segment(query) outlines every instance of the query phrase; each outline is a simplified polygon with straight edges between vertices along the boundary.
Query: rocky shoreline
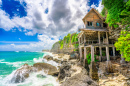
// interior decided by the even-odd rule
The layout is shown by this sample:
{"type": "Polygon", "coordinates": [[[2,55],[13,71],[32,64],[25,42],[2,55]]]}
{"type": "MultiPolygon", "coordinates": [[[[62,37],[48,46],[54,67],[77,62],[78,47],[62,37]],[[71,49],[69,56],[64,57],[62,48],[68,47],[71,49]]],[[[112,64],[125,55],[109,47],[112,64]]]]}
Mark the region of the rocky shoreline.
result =
{"type": "MultiPolygon", "coordinates": [[[[101,71],[98,71],[98,77],[99,79],[95,81],[96,80],[92,80],[89,76],[89,71],[82,66],[82,65],[77,58],[78,58],[78,55],[76,54],[71,55],[63,54],[52,54],[52,57],[51,55],[47,55],[43,57],[43,62],[39,63],[32,64],[34,65],[32,66],[27,65],[29,64],[24,64],[21,68],[17,69],[14,74],[16,75],[11,79],[13,83],[19,83],[23,82],[29,77],[30,73],[34,73],[36,72],[43,71],[47,74],[56,77],[57,81],[58,83],[59,81],[60,86],[130,86],[130,78],[124,76],[118,73],[114,73],[108,74],[105,75],[105,71],[103,74],[101,71]],[[54,66],[50,64],[44,62],[45,60],[49,62],[49,61],[53,61],[59,64],[59,66],[54,66]]],[[[104,66],[105,63],[101,62],[100,64],[97,63],[100,68],[103,68],[99,70],[103,70],[104,66]]],[[[45,75],[41,75],[39,76],[43,76],[45,75]]]]}
{"type": "Polygon", "coordinates": [[[77,58],[76,55],[77,57],[76,53],[72,58],[72,56],[64,54],[53,54],[53,57],[49,56],[46,56],[43,58],[49,60],[47,61],[52,60],[56,62],[61,64],[59,67],[59,72],[57,78],[58,82],[59,80],[60,86],[98,86],[98,83],[90,78],[88,75],[88,73],[86,69],[82,66],[81,65],[79,62],[76,58],[77,58]]]}

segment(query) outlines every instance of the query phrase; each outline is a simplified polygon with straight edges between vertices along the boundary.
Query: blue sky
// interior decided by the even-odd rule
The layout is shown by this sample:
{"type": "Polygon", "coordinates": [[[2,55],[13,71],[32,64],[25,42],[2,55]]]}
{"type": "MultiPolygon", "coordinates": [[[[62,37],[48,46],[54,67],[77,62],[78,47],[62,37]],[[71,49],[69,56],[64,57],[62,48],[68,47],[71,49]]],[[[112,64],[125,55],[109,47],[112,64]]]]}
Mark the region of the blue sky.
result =
{"type": "Polygon", "coordinates": [[[100,12],[101,11],[103,7],[101,4],[101,0],[65,0],[67,1],[61,0],[14,0],[0,0],[0,51],[40,51],[43,49],[50,49],[53,43],[54,43],[65,36],[66,34],[76,32],[78,28],[78,27],[82,27],[83,25],[82,19],[86,14],[92,7],[96,9],[100,12]]]}

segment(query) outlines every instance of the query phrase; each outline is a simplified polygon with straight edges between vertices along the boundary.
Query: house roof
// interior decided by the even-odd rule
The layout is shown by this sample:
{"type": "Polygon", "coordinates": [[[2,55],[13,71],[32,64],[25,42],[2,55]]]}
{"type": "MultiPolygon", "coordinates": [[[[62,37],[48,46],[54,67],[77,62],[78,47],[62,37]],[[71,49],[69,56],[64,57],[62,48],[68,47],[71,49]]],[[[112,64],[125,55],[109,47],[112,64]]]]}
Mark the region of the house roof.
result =
{"type": "Polygon", "coordinates": [[[87,16],[93,11],[99,16],[99,18],[103,19],[101,20],[105,19],[98,13],[98,11],[93,8],[85,15],[86,16],[82,19],[85,24],[85,22],[84,21],[87,16]]]}

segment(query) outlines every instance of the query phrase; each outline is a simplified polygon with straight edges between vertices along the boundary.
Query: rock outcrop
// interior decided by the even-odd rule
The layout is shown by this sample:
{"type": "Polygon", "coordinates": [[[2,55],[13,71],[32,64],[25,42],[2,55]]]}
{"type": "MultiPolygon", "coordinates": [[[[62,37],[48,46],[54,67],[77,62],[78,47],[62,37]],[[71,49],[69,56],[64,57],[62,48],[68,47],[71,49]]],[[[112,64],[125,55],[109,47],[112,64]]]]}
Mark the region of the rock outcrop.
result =
{"type": "Polygon", "coordinates": [[[61,86],[98,86],[98,84],[94,81],[87,75],[87,72],[84,68],[81,72],[71,77],[64,82],[63,82],[61,86]]]}
{"type": "Polygon", "coordinates": [[[45,55],[47,56],[42,57],[48,61],[53,60],[53,57],[49,55],[45,55]]]}
{"type": "Polygon", "coordinates": [[[38,72],[44,70],[44,72],[48,74],[49,75],[58,75],[59,71],[56,67],[46,63],[36,63],[32,66],[27,65],[29,64],[24,64],[21,68],[17,69],[13,74],[13,76],[10,81],[12,83],[20,83],[26,81],[24,80],[28,78],[30,73],[34,72],[38,72]]]}
{"type": "Polygon", "coordinates": [[[59,71],[58,70],[56,67],[46,63],[35,63],[33,66],[36,71],[39,71],[44,70],[44,72],[50,75],[53,75],[58,74],[59,71]]]}
{"type": "Polygon", "coordinates": [[[59,41],[55,43],[54,43],[52,47],[51,52],[55,52],[56,53],[60,52],[60,46],[59,41]]]}
{"type": "Polygon", "coordinates": [[[18,83],[22,82],[27,78],[29,77],[29,73],[33,71],[33,68],[27,64],[24,64],[21,68],[17,69],[13,76],[13,78],[11,80],[12,83],[18,83]]]}
{"type": "Polygon", "coordinates": [[[59,75],[58,76],[58,80],[61,81],[66,77],[70,77],[71,75],[70,71],[71,65],[69,63],[65,62],[63,62],[61,67],[60,68],[59,75]]]}

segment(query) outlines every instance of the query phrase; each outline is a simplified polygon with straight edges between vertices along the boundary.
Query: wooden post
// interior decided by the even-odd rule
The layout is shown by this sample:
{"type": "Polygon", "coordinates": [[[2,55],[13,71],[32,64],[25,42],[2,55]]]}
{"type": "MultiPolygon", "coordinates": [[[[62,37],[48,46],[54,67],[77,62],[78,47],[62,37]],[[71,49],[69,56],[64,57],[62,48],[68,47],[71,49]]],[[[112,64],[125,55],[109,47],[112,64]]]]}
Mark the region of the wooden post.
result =
{"type": "Polygon", "coordinates": [[[84,46],[86,41],[85,34],[84,32],[84,34],[84,46]]]}
{"type": "Polygon", "coordinates": [[[102,47],[99,47],[100,53],[99,61],[101,61],[102,57],[102,47]]]}
{"type": "Polygon", "coordinates": [[[109,54],[109,48],[110,47],[106,46],[106,51],[107,61],[110,61],[109,54]]]}
{"type": "Polygon", "coordinates": [[[79,44],[80,46],[80,38],[78,38],[79,44]]]}
{"type": "Polygon", "coordinates": [[[98,38],[99,44],[101,44],[100,39],[100,32],[98,32],[98,38]]]}
{"type": "Polygon", "coordinates": [[[113,47],[113,56],[115,56],[115,47],[113,47]]]}
{"type": "Polygon", "coordinates": [[[123,64],[125,63],[125,59],[123,57],[123,52],[121,55],[121,59],[120,63],[123,64]]]}
{"type": "Polygon", "coordinates": [[[86,47],[84,47],[84,66],[85,68],[85,64],[86,56],[86,47]]]}
{"type": "Polygon", "coordinates": [[[108,33],[106,31],[106,34],[107,44],[109,44],[108,37],[108,33]]]}
{"type": "Polygon", "coordinates": [[[82,61],[82,47],[80,47],[80,61],[82,61]]]}
{"type": "Polygon", "coordinates": [[[83,36],[81,36],[81,43],[83,43],[83,36]]]}
{"type": "Polygon", "coordinates": [[[94,46],[91,45],[91,62],[94,62],[94,46]]]}

